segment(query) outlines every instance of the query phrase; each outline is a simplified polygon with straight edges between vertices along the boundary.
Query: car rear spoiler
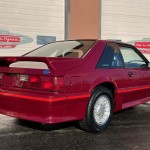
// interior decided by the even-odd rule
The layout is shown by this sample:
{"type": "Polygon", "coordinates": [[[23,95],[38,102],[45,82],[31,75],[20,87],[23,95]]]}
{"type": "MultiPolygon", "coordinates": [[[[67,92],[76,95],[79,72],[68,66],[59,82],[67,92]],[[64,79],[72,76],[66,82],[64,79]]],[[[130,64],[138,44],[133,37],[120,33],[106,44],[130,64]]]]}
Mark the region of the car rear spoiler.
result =
{"type": "MultiPolygon", "coordinates": [[[[45,63],[48,67],[50,69],[56,70],[55,69],[55,68],[50,62],[50,58],[46,57],[0,57],[0,67],[9,67],[10,64],[23,61],[23,62],[26,61],[37,62],[41,62],[45,63]]],[[[52,57],[51,60],[53,59],[52,57]]]]}

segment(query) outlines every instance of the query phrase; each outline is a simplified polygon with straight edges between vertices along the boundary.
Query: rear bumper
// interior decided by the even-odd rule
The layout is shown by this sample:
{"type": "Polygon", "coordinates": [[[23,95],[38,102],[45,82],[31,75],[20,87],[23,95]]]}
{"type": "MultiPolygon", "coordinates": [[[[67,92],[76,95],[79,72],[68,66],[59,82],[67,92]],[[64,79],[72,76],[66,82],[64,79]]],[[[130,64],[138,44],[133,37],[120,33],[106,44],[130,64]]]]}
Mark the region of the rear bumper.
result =
{"type": "Polygon", "coordinates": [[[10,91],[0,89],[0,113],[6,115],[18,118],[34,121],[44,123],[52,123],[63,122],[63,119],[64,111],[66,107],[66,99],[65,95],[61,95],[61,96],[57,94],[42,95],[42,98],[40,93],[38,94],[25,93],[13,91],[10,92],[10,91]]]}
{"type": "Polygon", "coordinates": [[[0,113],[6,115],[27,120],[29,120],[43,123],[47,123],[51,124],[54,123],[58,123],[67,121],[76,120],[84,118],[85,113],[89,95],[71,96],[66,96],[62,94],[54,93],[42,94],[42,96],[41,97],[41,93],[35,93],[27,92],[9,91],[5,89],[5,90],[0,88],[0,113]]]}

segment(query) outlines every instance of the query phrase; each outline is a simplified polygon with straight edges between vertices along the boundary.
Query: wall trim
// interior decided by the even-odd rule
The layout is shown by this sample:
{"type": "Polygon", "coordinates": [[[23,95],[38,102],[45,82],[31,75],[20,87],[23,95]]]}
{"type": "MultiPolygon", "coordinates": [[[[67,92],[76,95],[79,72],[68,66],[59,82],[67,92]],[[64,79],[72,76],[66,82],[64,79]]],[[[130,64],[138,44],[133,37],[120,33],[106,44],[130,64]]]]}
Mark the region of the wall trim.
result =
{"type": "Polygon", "coordinates": [[[64,36],[65,40],[69,39],[70,37],[70,0],[65,0],[65,35],[64,36]]]}

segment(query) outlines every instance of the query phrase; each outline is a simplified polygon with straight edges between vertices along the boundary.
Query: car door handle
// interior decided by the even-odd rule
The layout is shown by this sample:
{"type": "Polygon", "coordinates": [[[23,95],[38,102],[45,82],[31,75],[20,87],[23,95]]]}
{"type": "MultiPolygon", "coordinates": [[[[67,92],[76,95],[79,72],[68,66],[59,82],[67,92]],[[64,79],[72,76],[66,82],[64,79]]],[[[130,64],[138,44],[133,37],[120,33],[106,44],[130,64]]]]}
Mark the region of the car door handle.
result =
{"type": "Polygon", "coordinates": [[[133,72],[128,72],[128,76],[131,77],[134,75],[133,72]]]}

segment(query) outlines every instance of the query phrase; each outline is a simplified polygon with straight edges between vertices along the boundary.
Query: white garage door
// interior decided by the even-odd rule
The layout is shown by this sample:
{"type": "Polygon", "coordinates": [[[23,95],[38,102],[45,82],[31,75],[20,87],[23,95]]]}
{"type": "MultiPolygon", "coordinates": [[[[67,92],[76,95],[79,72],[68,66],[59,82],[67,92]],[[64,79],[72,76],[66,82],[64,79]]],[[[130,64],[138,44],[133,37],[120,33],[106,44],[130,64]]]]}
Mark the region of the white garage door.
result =
{"type": "Polygon", "coordinates": [[[150,0],[102,0],[102,8],[101,13],[102,11],[101,26],[101,35],[102,39],[113,39],[122,40],[122,41],[131,43],[135,46],[135,41],[138,46],[140,44],[142,52],[150,59],[150,9],[149,7],[150,5],[150,0]],[[146,46],[144,46],[145,44],[146,42],[146,46]]]}
{"type": "Polygon", "coordinates": [[[64,10],[65,12],[64,0],[1,0],[0,3],[0,56],[8,56],[21,55],[50,41],[60,40],[64,39],[64,10]]]}

